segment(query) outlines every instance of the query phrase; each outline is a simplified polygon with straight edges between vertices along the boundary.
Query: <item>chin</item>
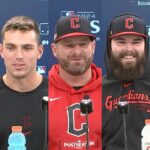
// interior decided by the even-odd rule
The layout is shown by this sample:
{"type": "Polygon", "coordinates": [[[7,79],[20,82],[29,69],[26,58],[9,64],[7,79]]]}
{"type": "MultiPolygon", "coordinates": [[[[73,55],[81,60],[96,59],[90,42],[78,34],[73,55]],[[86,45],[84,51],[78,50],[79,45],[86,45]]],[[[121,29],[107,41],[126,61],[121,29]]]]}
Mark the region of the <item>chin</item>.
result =
{"type": "Polygon", "coordinates": [[[122,65],[126,68],[131,67],[135,67],[136,66],[136,62],[134,61],[129,61],[127,62],[122,62],[122,65]]]}
{"type": "Polygon", "coordinates": [[[27,75],[23,73],[17,73],[12,75],[14,76],[14,77],[19,79],[20,77],[20,79],[25,77],[27,75]]]}

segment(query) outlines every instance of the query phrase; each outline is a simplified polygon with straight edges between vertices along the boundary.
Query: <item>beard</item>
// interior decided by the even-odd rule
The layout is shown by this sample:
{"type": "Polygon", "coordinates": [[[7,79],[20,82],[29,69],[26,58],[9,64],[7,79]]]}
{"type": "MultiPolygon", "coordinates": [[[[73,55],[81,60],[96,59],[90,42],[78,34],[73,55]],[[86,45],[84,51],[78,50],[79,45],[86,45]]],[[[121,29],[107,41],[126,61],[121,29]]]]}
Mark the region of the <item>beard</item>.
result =
{"type": "Polygon", "coordinates": [[[89,68],[92,63],[93,59],[93,54],[89,57],[87,57],[87,56],[83,51],[82,54],[78,55],[80,54],[73,54],[67,55],[69,56],[65,59],[60,57],[57,57],[59,63],[62,68],[68,73],[72,75],[76,75],[76,76],[84,74],[89,68]],[[80,60],[79,62],[77,61],[71,62],[74,60],[80,60]]]}
{"type": "Polygon", "coordinates": [[[143,55],[139,56],[139,54],[135,51],[130,52],[126,51],[123,51],[123,52],[118,55],[120,56],[115,56],[112,52],[111,55],[111,65],[113,73],[118,79],[126,81],[131,81],[139,78],[143,75],[144,71],[144,67],[146,59],[146,54],[144,53],[143,55]],[[122,58],[124,58],[124,56],[132,56],[136,58],[136,61],[134,62],[126,62],[124,65],[121,61],[122,58]]]}

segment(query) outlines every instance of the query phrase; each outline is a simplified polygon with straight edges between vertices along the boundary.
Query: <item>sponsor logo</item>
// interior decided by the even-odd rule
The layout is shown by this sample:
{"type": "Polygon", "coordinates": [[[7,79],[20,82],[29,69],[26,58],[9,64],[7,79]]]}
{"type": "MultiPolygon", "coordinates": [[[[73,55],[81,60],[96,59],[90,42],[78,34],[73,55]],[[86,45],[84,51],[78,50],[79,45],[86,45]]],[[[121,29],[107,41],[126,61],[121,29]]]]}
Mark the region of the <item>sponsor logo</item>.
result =
{"type": "Polygon", "coordinates": [[[46,74],[46,66],[37,66],[37,72],[41,74],[46,74]]]}
{"type": "Polygon", "coordinates": [[[75,11],[61,11],[61,16],[66,16],[75,15],[75,11]]]}
{"type": "Polygon", "coordinates": [[[32,132],[30,131],[26,131],[28,132],[23,131],[23,133],[25,136],[30,134],[32,132]]]}
{"type": "Polygon", "coordinates": [[[147,1],[143,0],[145,1],[139,0],[130,0],[129,2],[138,6],[139,7],[143,7],[150,6],[150,0],[145,0],[147,1]]]}
{"type": "Polygon", "coordinates": [[[42,42],[42,45],[49,45],[49,41],[47,40],[42,40],[41,44],[42,42]]]}
{"type": "Polygon", "coordinates": [[[134,83],[125,83],[124,82],[123,87],[126,88],[129,86],[133,84],[134,83]]]}
{"type": "Polygon", "coordinates": [[[49,23],[40,23],[39,27],[40,25],[40,34],[43,35],[49,35],[49,23]]]}
{"type": "Polygon", "coordinates": [[[49,98],[50,101],[54,101],[62,99],[62,97],[58,97],[54,98],[49,98]]]}
{"type": "Polygon", "coordinates": [[[139,6],[150,6],[150,1],[138,1],[137,4],[139,6]]]}

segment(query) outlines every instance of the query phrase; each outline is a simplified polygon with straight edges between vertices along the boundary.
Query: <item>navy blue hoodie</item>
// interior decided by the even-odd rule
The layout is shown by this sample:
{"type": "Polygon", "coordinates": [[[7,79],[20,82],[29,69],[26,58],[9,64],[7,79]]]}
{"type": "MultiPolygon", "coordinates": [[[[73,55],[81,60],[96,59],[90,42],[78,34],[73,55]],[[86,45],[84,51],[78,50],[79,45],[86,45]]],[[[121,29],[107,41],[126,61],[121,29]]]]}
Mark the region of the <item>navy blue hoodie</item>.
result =
{"type": "MultiPolygon", "coordinates": [[[[126,145],[128,150],[141,150],[141,135],[142,127],[143,129],[145,123],[145,119],[150,118],[150,70],[148,67],[150,63],[149,61],[148,48],[148,38],[145,39],[145,49],[147,57],[144,74],[139,78],[130,82],[128,82],[122,81],[116,78],[111,69],[110,56],[110,35],[111,23],[108,29],[105,56],[106,71],[106,75],[103,78],[103,90],[102,96],[103,94],[103,112],[102,127],[103,131],[102,135],[103,139],[103,150],[125,150],[125,140],[124,135],[125,137],[124,131],[125,131],[123,123],[123,115],[119,113],[117,108],[118,102],[124,99],[128,102],[128,105],[129,109],[127,114],[125,114],[126,130],[127,142],[126,140],[127,145],[126,145]]],[[[145,28],[145,34],[147,35],[146,29],[146,25],[145,28]]]]}

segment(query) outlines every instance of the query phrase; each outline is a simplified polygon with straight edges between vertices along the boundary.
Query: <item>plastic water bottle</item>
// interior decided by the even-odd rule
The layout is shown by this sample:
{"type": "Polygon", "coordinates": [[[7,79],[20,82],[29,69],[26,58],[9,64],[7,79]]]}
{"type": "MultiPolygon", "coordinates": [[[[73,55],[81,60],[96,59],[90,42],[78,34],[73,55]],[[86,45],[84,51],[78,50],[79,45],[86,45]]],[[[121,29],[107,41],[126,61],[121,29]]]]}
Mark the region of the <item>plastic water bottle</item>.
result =
{"type": "Polygon", "coordinates": [[[26,139],[23,133],[22,132],[22,126],[12,126],[12,132],[9,136],[8,141],[9,147],[8,145],[8,150],[26,150],[26,145],[25,147],[26,141],[26,139]]]}
{"type": "Polygon", "coordinates": [[[142,134],[141,144],[142,150],[150,150],[150,119],[146,119],[145,121],[145,125],[143,129],[142,128],[141,136],[142,134]]]}

